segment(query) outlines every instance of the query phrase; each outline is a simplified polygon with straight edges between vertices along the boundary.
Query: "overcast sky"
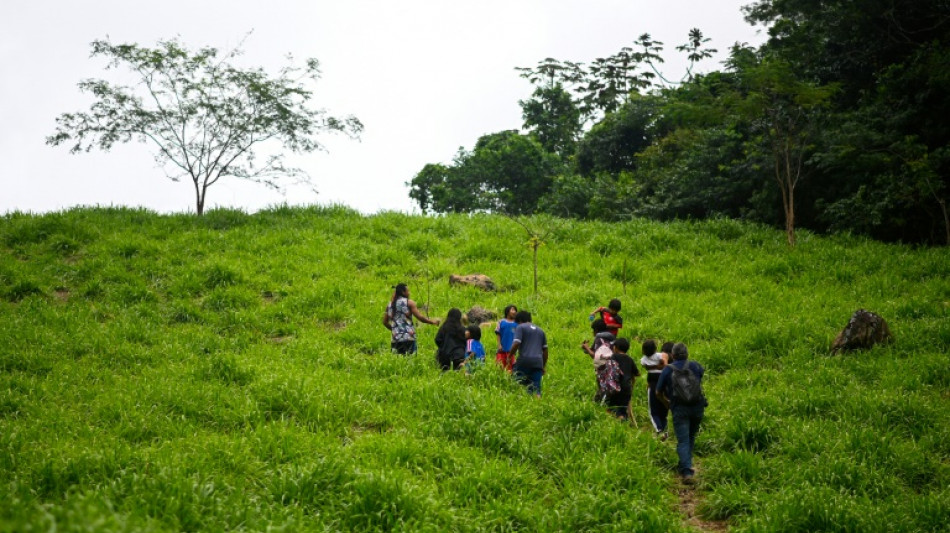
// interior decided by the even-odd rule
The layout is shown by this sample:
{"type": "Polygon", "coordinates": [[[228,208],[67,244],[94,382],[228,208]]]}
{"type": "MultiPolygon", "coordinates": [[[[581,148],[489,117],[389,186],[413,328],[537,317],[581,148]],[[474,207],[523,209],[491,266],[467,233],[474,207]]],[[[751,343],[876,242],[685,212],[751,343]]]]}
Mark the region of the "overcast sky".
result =
{"type": "Polygon", "coordinates": [[[341,203],[370,214],[383,210],[416,211],[405,184],[427,163],[448,163],[461,145],[470,149],[482,134],[521,127],[519,100],[529,98],[532,88],[513,68],[534,65],[546,57],[583,62],[614,54],[644,32],[665,43],[665,75],[676,80],[683,74],[686,62],[674,47],[685,42],[689,28],[699,27],[721,53],[698,70],[720,69],[726,52],[735,41],[759,45],[764,39],[762,28],[747,25],[739,8],[751,0],[484,0],[477,2],[422,0],[353,0],[187,1],[141,2],[133,0],[1,0],[0,17],[0,211],[47,212],[82,205],[142,206],[160,212],[194,212],[194,194],[190,182],[171,182],[155,164],[151,145],[134,143],[116,146],[108,153],[69,154],[66,146],[52,147],[45,144],[60,113],[87,110],[92,100],[78,91],[76,83],[85,78],[112,78],[101,58],[89,58],[91,41],[108,37],[115,43],[133,42],[152,47],[159,39],[178,37],[189,47],[233,48],[248,34],[240,64],[276,72],[290,52],[299,61],[312,56],[321,61],[323,78],[313,87],[317,104],[335,115],[356,115],[366,126],[360,142],[341,137],[324,137],[329,152],[316,152],[291,160],[310,174],[319,193],[293,186],[283,195],[257,185],[234,180],[218,182],[209,192],[207,207],[235,207],[251,212],[275,204],[341,203]]]}

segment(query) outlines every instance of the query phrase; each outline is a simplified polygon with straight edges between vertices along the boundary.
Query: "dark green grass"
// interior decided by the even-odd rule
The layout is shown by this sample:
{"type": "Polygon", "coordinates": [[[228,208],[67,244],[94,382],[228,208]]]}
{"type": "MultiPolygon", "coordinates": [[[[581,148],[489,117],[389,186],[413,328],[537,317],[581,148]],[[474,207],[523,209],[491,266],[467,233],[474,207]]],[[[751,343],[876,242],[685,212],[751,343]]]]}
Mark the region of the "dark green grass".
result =
{"type": "MultiPolygon", "coordinates": [[[[578,344],[589,335],[586,314],[613,297],[622,298],[626,336],[687,342],[694,358],[706,366],[710,409],[698,443],[700,514],[743,531],[944,531],[950,510],[950,371],[950,257],[946,249],[917,249],[843,237],[821,238],[803,231],[796,249],[786,247],[782,232],[729,220],[659,224],[636,220],[613,225],[563,221],[539,252],[540,294],[533,294],[531,257],[523,228],[499,216],[418,217],[395,213],[363,216],[341,207],[279,208],[254,214],[218,209],[199,219],[123,209],[80,209],[40,216],[13,214],[0,218],[0,531],[395,530],[515,530],[678,531],[687,529],[676,496],[674,441],[657,442],[649,432],[642,381],[633,402],[640,429],[619,423],[590,402],[594,375],[578,344]],[[550,337],[551,361],[543,400],[536,401],[491,365],[471,376],[439,373],[432,364],[434,327],[420,327],[420,354],[409,359],[388,354],[388,333],[379,323],[393,283],[408,281],[414,299],[437,316],[476,304],[499,312],[509,302],[531,311],[550,337]],[[829,357],[827,347],[855,309],[864,307],[885,315],[898,341],[868,352],[829,357]],[[502,289],[495,294],[447,285],[449,273],[488,273],[502,289]]],[[[493,353],[494,337],[486,331],[485,346],[493,353]]]]}

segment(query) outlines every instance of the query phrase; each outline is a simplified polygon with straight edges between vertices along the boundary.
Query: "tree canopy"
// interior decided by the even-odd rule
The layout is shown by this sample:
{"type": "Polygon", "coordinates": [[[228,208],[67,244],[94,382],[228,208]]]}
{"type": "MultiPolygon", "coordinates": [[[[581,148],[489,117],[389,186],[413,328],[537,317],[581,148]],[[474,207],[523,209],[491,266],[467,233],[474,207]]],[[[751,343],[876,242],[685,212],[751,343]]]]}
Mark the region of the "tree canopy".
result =
{"type": "Polygon", "coordinates": [[[950,4],[944,0],[757,0],[743,9],[748,23],[764,25],[769,37],[760,47],[733,44],[721,69],[700,73],[696,67],[715,51],[699,29],[694,28],[676,51],[686,55],[688,66],[682,77],[666,76],[661,70],[665,47],[646,32],[613,54],[584,63],[548,57],[532,67],[517,67],[518,73],[536,88],[531,99],[522,102],[524,130],[561,161],[545,186],[533,191],[539,211],[582,218],[615,219],[636,216],[664,219],[732,216],[785,227],[790,245],[795,242],[795,228],[864,234],[880,239],[927,243],[950,243],[950,96],[950,4]]]}

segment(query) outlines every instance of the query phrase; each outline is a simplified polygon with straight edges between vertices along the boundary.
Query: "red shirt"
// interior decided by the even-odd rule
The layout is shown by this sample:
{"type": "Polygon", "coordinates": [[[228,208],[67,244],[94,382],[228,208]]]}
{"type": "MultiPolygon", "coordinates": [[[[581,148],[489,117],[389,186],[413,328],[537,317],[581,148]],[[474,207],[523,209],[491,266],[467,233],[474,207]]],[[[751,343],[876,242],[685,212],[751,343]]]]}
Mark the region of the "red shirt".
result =
{"type": "Polygon", "coordinates": [[[616,337],[619,329],[622,328],[622,318],[617,314],[605,309],[600,311],[601,316],[606,324],[608,331],[616,337]]]}

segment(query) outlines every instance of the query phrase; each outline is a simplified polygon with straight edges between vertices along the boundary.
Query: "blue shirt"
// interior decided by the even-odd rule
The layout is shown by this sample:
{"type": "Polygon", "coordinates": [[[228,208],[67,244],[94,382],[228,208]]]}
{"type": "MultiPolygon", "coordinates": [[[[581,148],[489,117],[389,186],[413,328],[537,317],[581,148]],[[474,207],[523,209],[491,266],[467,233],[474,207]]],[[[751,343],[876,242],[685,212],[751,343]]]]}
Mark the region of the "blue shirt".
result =
{"type": "Polygon", "coordinates": [[[515,322],[505,319],[501,319],[495,329],[495,333],[500,335],[499,351],[506,352],[510,352],[511,346],[514,339],[514,332],[517,326],[515,322]]]}
{"type": "Polygon", "coordinates": [[[484,348],[482,344],[479,340],[469,339],[467,342],[466,353],[471,353],[476,360],[483,361],[485,358],[485,352],[484,348]]]}
{"type": "Polygon", "coordinates": [[[656,387],[656,391],[662,392],[665,397],[670,400],[670,408],[676,407],[676,400],[672,396],[671,392],[672,386],[672,366],[682,370],[684,364],[688,364],[691,371],[702,381],[704,374],[704,368],[699,364],[693,361],[685,360],[674,360],[661,371],[656,387]]]}

